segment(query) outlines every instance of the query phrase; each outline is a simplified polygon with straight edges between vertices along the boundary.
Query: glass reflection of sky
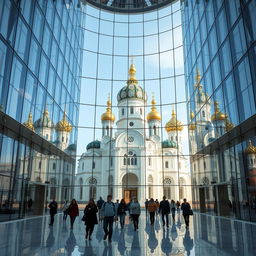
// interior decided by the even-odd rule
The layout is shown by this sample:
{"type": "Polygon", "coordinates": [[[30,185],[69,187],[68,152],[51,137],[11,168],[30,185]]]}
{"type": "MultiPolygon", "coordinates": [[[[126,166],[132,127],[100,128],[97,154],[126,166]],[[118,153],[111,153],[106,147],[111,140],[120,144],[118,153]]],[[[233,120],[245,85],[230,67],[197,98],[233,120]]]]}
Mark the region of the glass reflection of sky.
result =
{"type": "MultiPolygon", "coordinates": [[[[136,75],[140,85],[145,89],[149,97],[146,107],[146,113],[149,113],[152,91],[158,104],[158,109],[162,115],[162,128],[170,118],[172,108],[176,108],[178,119],[187,125],[187,117],[185,99],[185,86],[184,75],[180,3],[177,2],[173,4],[153,12],[138,14],[117,14],[97,9],[87,4],[85,9],[84,16],[85,20],[84,27],[85,37],[84,44],[81,87],[79,132],[78,155],[84,152],[87,144],[94,139],[101,139],[101,114],[105,111],[107,98],[109,93],[112,101],[112,110],[117,118],[117,101],[116,96],[120,89],[125,85],[128,74],[128,69],[131,62],[131,55],[137,70],[136,75]]],[[[187,130],[184,126],[184,153],[188,155],[187,130]]],[[[168,136],[163,127],[163,140],[168,136]]]]}

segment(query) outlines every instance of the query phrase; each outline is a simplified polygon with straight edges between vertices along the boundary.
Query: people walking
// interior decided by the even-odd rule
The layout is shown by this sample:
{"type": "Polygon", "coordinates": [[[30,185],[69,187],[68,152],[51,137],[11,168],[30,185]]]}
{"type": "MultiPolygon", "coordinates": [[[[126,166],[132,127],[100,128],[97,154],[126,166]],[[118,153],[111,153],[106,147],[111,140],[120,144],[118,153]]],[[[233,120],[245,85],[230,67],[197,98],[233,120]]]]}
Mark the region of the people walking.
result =
{"type": "Polygon", "coordinates": [[[132,203],[132,199],[131,198],[127,205],[127,209],[129,214],[129,219],[132,220],[130,210],[130,204],[132,203]]]}
{"type": "MultiPolygon", "coordinates": [[[[119,204],[119,200],[118,198],[114,204],[115,204],[115,208],[117,212],[119,204]]],[[[116,225],[118,225],[118,216],[117,214],[116,225]]]]}
{"type": "Polygon", "coordinates": [[[49,209],[50,207],[50,224],[48,225],[52,226],[54,222],[54,217],[57,212],[58,206],[57,201],[56,203],[55,199],[53,199],[48,206],[49,209]]]}
{"type": "Polygon", "coordinates": [[[178,201],[177,200],[176,205],[177,213],[180,214],[180,202],[178,201]]]}
{"type": "Polygon", "coordinates": [[[160,204],[157,198],[155,201],[156,205],[157,203],[157,208],[156,213],[158,217],[159,210],[158,212],[160,204]]]}
{"type": "Polygon", "coordinates": [[[104,202],[104,201],[101,196],[97,202],[98,213],[99,221],[100,223],[103,219],[102,212],[102,209],[101,209],[104,202]]]}
{"type": "Polygon", "coordinates": [[[176,209],[176,205],[174,200],[171,200],[171,205],[170,205],[172,216],[173,221],[175,221],[175,215],[176,209]]]}
{"type": "Polygon", "coordinates": [[[188,203],[186,199],[183,199],[183,204],[182,202],[181,208],[183,215],[186,226],[187,229],[189,226],[189,216],[191,212],[191,207],[189,203],[188,203]]]}
{"type": "Polygon", "coordinates": [[[109,242],[111,242],[113,229],[113,223],[115,219],[116,221],[117,216],[117,212],[115,206],[115,205],[112,201],[112,195],[108,195],[107,198],[107,202],[104,202],[103,206],[102,204],[102,212],[104,217],[103,228],[105,233],[104,238],[105,241],[107,238],[108,237],[109,242]]]}
{"type": "Polygon", "coordinates": [[[130,207],[130,211],[133,221],[134,227],[134,231],[138,230],[139,217],[141,212],[140,205],[137,199],[136,200],[135,198],[133,202],[131,202],[130,207]]]}
{"type": "Polygon", "coordinates": [[[121,228],[122,230],[124,227],[124,223],[126,214],[127,206],[124,199],[123,198],[118,206],[117,213],[119,217],[121,228]]]}
{"type": "Polygon", "coordinates": [[[77,203],[75,199],[72,199],[72,200],[70,204],[68,209],[68,213],[70,217],[71,230],[72,228],[73,230],[73,227],[76,217],[79,216],[79,211],[77,203]]]}
{"type": "Polygon", "coordinates": [[[153,198],[151,198],[148,204],[148,211],[150,215],[150,221],[151,225],[154,225],[155,219],[155,213],[157,210],[158,206],[155,202],[153,198]]]}
{"type": "Polygon", "coordinates": [[[145,202],[144,205],[145,203],[146,216],[146,222],[147,220],[148,210],[148,206],[149,200],[147,198],[145,202]]]}
{"type": "Polygon", "coordinates": [[[63,220],[66,221],[68,213],[69,203],[68,205],[68,200],[66,200],[64,204],[62,209],[63,213],[63,220]]]}
{"type": "Polygon", "coordinates": [[[91,236],[93,232],[95,224],[99,224],[98,223],[97,215],[98,209],[93,199],[94,198],[91,198],[88,203],[84,210],[85,223],[86,227],[86,233],[85,238],[91,240],[91,236]]]}
{"type": "Polygon", "coordinates": [[[160,202],[159,209],[159,213],[161,213],[162,217],[163,226],[165,226],[165,219],[166,221],[166,225],[168,229],[169,225],[169,219],[170,209],[170,205],[168,200],[166,200],[166,196],[163,196],[163,200],[160,202]]]}

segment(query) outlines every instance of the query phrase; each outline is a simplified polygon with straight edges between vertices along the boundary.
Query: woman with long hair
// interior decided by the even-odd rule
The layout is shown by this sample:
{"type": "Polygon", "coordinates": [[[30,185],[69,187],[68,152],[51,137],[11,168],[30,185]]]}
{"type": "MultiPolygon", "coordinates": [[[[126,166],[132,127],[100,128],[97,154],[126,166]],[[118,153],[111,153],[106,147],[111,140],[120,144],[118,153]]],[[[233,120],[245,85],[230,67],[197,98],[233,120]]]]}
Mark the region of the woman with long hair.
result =
{"type": "Polygon", "coordinates": [[[120,221],[121,229],[125,228],[124,227],[125,216],[126,214],[127,206],[124,199],[123,198],[118,206],[117,213],[119,217],[120,221]]]}
{"type": "Polygon", "coordinates": [[[76,217],[79,216],[79,212],[78,205],[75,199],[72,199],[71,203],[70,204],[68,209],[68,213],[70,217],[71,229],[73,229],[73,227],[76,217]]]}
{"type": "Polygon", "coordinates": [[[84,210],[84,219],[86,227],[86,233],[85,238],[91,240],[91,236],[93,232],[95,224],[99,224],[98,223],[97,215],[98,209],[95,203],[93,198],[91,198],[86,206],[84,210]]]}

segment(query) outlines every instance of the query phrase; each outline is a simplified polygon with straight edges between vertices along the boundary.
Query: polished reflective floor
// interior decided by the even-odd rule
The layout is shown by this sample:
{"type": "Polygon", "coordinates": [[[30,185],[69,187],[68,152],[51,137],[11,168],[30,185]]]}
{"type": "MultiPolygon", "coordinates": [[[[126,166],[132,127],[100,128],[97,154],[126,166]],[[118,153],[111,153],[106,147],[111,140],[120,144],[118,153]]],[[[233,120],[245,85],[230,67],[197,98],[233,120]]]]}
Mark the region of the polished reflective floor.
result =
{"type": "Polygon", "coordinates": [[[112,243],[103,240],[103,230],[101,224],[97,225],[93,234],[91,241],[85,240],[84,236],[85,232],[85,228],[83,224],[80,220],[81,217],[77,219],[73,231],[70,230],[69,220],[63,222],[61,214],[57,215],[53,227],[48,226],[49,220],[47,216],[24,220],[5,223],[0,223],[0,256],[28,255],[54,255],[86,255],[90,256],[97,255],[123,255],[127,256],[148,255],[174,255],[178,256],[185,255],[217,255],[234,255],[245,256],[256,255],[256,224],[243,222],[199,214],[195,214],[190,221],[190,228],[186,231],[182,215],[176,215],[175,222],[170,221],[170,229],[163,228],[159,216],[153,228],[146,220],[145,212],[143,212],[140,218],[139,230],[135,232],[127,216],[126,221],[125,229],[121,230],[118,225],[114,224],[114,230],[112,239],[112,243]]]}

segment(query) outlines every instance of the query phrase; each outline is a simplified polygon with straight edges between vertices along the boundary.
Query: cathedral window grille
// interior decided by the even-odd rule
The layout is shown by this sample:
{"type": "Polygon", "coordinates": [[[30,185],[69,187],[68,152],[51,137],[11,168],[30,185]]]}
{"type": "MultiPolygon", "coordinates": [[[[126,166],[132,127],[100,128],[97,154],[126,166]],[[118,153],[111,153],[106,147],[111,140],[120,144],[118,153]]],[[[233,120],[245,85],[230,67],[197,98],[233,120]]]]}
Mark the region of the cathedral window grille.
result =
{"type": "Polygon", "coordinates": [[[165,168],[169,168],[169,162],[167,161],[165,161],[165,168]]]}
{"type": "Polygon", "coordinates": [[[130,107],[130,114],[134,114],[134,107],[130,107]]]}
{"type": "Polygon", "coordinates": [[[123,161],[123,165],[137,165],[137,158],[136,154],[132,153],[134,152],[129,152],[129,157],[126,153],[124,156],[123,161]]]}
{"type": "Polygon", "coordinates": [[[170,178],[165,178],[163,182],[164,186],[163,189],[164,195],[165,195],[167,199],[172,199],[172,196],[174,199],[174,193],[171,192],[173,192],[172,189],[171,185],[173,184],[173,180],[170,178]]]}
{"type": "Polygon", "coordinates": [[[89,184],[92,185],[96,185],[97,183],[97,182],[96,178],[91,177],[89,180],[89,184]]]}
{"type": "Polygon", "coordinates": [[[97,191],[96,186],[90,186],[89,193],[91,199],[92,197],[95,201],[96,198],[96,195],[97,191]]]}

